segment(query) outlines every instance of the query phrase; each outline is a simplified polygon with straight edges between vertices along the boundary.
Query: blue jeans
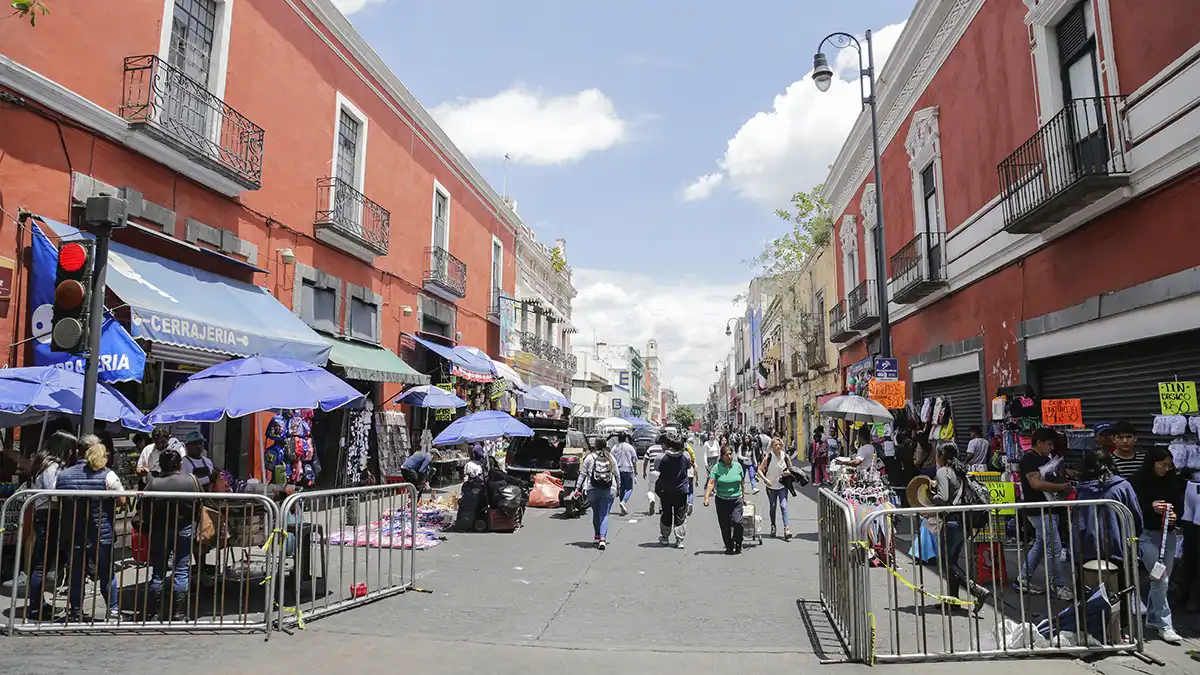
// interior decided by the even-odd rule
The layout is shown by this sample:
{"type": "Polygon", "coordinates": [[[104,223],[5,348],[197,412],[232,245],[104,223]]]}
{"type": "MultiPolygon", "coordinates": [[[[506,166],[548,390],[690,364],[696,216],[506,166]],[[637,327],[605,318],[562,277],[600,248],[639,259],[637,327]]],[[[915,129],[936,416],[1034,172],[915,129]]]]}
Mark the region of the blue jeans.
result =
{"type": "Polygon", "coordinates": [[[172,586],[174,593],[186,593],[189,589],[190,569],[194,526],[190,523],[177,531],[173,541],[168,541],[172,534],[170,530],[154,532],[150,553],[152,570],[150,581],[150,592],[161,593],[168,559],[173,553],[172,586]]]}
{"type": "Polygon", "coordinates": [[[777,503],[782,516],[782,523],[784,528],[789,528],[788,507],[788,492],[786,488],[781,488],[777,489],[767,488],[768,499],[769,503],[769,515],[772,528],[775,528],[776,520],[777,503]]]}
{"type": "MultiPolygon", "coordinates": [[[[58,558],[58,542],[52,527],[49,509],[40,509],[35,512],[33,520],[35,538],[32,552],[27,597],[28,595],[29,611],[35,616],[40,616],[41,610],[45,605],[44,588],[44,573],[47,567],[53,564],[58,558]]],[[[47,615],[43,619],[49,621],[51,617],[47,615]]]]}
{"type": "Polygon", "coordinates": [[[587,498],[592,511],[594,532],[597,539],[607,539],[609,515],[614,499],[612,491],[608,489],[594,489],[588,491],[587,498]]]}
{"type": "MultiPolygon", "coordinates": [[[[1159,628],[1173,628],[1171,609],[1167,597],[1170,576],[1175,560],[1177,549],[1177,535],[1175,531],[1168,531],[1166,547],[1163,562],[1167,570],[1160,580],[1150,580],[1147,600],[1145,621],[1148,626],[1159,628]]],[[[1146,570],[1150,571],[1158,560],[1159,549],[1163,534],[1162,530],[1144,530],[1140,536],[1138,542],[1139,557],[1146,570]]]]}
{"type": "Polygon", "coordinates": [[[755,464],[751,463],[749,464],[743,464],[744,473],[748,478],[752,490],[757,490],[756,473],[756,468],[755,464]]]}
{"type": "Polygon", "coordinates": [[[631,499],[633,494],[634,480],[634,474],[632,471],[626,472],[622,470],[619,474],[620,482],[620,501],[627,504],[631,499]]]}
{"type": "Polygon", "coordinates": [[[1046,578],[1048,583],[1053,586],[1063,586],[1059,565],[1061,552],[1063,548],[1060,540],[1058,526],[1058,515],[1047,512],[1031,514],[1028,519],[1034,530],[1035,539],[1029,550],[1021,575],[1028,580],[1044,558],[1047,567],[1046,578]]]}
{"type": "Polygon", "coordinates": [[[118,587],[114,575],[112,555],[113,544],[101,544],[89,543],[85,546],[76,546],[71,550],[69,578],[69,608],[72,613],[80,612],[83,607],[83,597],[85,578],[89,566],[94,566],[96,579],[107,609],[114,612],[118,607],[118,587]]]}

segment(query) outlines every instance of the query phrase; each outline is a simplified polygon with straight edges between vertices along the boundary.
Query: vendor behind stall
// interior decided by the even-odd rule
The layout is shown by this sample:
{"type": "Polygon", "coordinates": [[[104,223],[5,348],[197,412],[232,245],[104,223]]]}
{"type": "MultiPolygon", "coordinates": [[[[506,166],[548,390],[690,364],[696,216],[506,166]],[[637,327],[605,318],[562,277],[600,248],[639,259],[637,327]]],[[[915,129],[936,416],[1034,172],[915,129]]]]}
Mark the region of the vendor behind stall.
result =
{"type": "Polygon", "coordinates": [[[429,474],[433,456],[428,451],[422,450],[409,456],[403,463],[401,467],[401,473],[405,481],[410,483],[417,488],[418,498],[424,489],[429,474]]]}
{"type": "Polygon", "coordinates": [[[212,491],[214,480],[216,474],[212,461],[207,457],[204,446],[205,442],[204,436],[198,431],[192,431],[187,434],[184,441],[185,455],[182,460],[181,474],[185,476],[191,476],[195,478],[197,483],[202,491],[212,491]]]}
{"type": "Polygon", "coordinates": [[[142,448],[135,470],[140,482],[144,482],[148,476],[157,476],[161,473],[160,459],[162,452],[170,450],[182,455],[183,448],[179,441],[173,437],[168,427],[160,426],[154,429],[151,435],[152,443],[142,448]]]}

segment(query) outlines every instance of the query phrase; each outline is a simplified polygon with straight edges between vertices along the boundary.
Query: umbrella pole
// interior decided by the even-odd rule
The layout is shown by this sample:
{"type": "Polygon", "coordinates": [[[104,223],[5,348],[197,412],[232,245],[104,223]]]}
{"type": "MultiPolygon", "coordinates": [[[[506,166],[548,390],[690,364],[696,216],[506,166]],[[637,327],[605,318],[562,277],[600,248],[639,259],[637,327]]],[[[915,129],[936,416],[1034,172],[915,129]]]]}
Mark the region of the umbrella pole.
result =
{"type": "Polygon", "coordinates": [[[48,411],[45,411],[43,417],[43,421],[41,425],[38,442],[36,448],[33,450],[36,452],[41,450],[43,444],[48,418],[48,411]]]}

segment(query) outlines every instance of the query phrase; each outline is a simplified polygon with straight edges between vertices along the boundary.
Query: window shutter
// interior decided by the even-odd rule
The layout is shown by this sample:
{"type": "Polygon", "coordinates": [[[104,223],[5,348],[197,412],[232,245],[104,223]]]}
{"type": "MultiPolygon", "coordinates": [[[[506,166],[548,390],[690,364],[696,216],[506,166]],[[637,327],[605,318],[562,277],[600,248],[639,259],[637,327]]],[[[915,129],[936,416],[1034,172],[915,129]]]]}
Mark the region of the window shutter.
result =
{"type": "Polygon", "coordinates": [[[922,172],[922,180],[923,194],[928,195],[935,192],[936,188],[933,163],[922,172]]]}
{"type": "Polygon", "coordinates": [[[1084,4],[1081,3],[1069,12],[1067,16],[1059,23],[1056,29],[1060,61],[1065,64],[1073,61],[1080,51],[1086,47],[1089,38],[1084,15],[1084,4]]]}

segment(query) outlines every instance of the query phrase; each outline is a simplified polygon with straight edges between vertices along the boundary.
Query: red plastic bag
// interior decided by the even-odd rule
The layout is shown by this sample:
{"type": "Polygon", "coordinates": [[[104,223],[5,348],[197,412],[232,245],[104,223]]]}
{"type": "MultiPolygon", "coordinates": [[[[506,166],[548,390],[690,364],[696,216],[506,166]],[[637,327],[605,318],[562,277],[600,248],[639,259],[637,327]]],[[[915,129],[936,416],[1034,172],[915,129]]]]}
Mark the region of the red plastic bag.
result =
{"type": "Polygon", "coordinates": [[[150,539],[135,528],[131,533],[131,542],[132,556],[135,562],[145,564],[150,563],[149,547],[150,539]]]}
{"type": "Polygon", "coordinates": [[[560,504],[559,495],[563,488],[562,482],[548,473],[544,472],[535,475],[533,479],[533,487],[528,502],[528,506],[539,508],[558,508],[560,504]]]}

